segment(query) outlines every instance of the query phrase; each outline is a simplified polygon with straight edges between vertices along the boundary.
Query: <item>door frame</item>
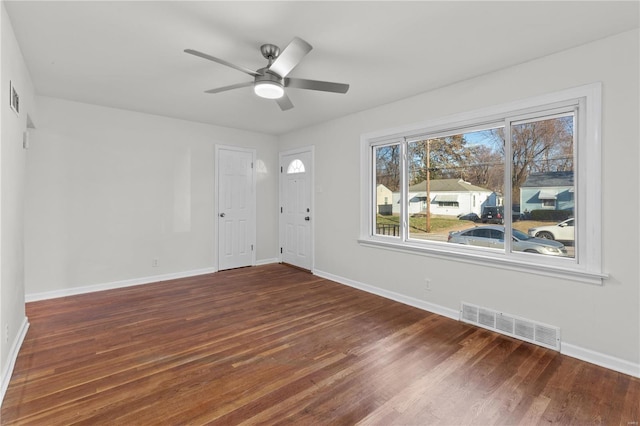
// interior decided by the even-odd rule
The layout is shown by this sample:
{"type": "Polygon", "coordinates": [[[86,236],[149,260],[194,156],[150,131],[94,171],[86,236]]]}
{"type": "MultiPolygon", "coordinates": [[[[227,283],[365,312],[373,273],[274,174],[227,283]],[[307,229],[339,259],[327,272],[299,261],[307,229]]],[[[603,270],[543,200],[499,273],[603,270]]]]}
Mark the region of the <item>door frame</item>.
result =
{"type": "MultiPolygon", "coordinates": [[[[309,185],[310,195],[309,193],[311,215],[310,228],[310,256],[311,260],[310,271],[314,274],[315,266],[315,219],[316,215],[315,202],[315,146],[312,145],[279,152],[279,161],[278,166],[280,169],[278,186],[279,200],[279,210],[283,205],[284,167],[282,157],[302,153],[308,153],[310,157],[311,167],[311,172],[309,178],[309,185]]],[[[278,212],[278,245],[277,249],[279,262],[282,263],[282,254],[279,249],[284,246],[284,231],[282,221],[282,214],[278,212]]]]}
{"type": "Polygon", "coordinates": [[[215,235],[214,242],[214,266],[215,271],[220,271],[220,257],[219,248],[220,242],[219,223],[220,205],[219,201],[220,169],[218,162],[220,158],[219,152],[222,150],[227,150],[247,153],[251,153],[252,169],[252,177],[251,182],[252,190],[251,205],[252,209],[251,218],[251,240],[253,243],[252,257],[250,266],[255,266],[256,262],[257,242],[256,243],[257,205],[256,176],[256,171],[255,167],[256,161],[256,149],[233,146],[216,144],[214,151],[214,167],[215,171],[214,176],[215,181],[214,186],[214,231],[215,235]]]}

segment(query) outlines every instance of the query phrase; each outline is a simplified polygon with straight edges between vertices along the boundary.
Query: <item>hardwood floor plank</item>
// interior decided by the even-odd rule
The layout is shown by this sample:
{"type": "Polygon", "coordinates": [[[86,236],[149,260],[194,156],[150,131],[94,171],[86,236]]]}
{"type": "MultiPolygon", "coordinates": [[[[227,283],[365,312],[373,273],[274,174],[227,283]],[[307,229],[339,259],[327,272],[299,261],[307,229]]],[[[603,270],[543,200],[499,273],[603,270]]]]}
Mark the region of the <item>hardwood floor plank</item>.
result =
{"type": "Polygon", "coordinates": [[[0,412],[2,425],[180,425],[279,424],[311,425],[474,424],[628,424],[639,419],[640,380],[560,355],[556,352],[350,288],[284,265],[268,265],[26,304],[31,325],[21,350],[0,412]]]}

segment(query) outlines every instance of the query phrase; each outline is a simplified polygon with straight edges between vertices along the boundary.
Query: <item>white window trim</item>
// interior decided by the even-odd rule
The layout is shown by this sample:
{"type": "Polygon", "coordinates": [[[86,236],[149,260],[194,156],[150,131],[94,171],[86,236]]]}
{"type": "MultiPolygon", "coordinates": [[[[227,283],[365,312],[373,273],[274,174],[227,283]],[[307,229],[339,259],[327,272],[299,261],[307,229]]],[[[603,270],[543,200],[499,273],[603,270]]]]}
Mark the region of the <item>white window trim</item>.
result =
{"type": "MultiPolygon", "coordinates": [[[[495,267],[601,285],[608,275],[602,271],[602,248],[601,229],[602,225],[601,144],[601,83],[594,83],[549,94],[473,111],[439,118],[397,128],[369,133],[361,136],[361,222],[359,243],[367,246],[483,265],[489,264],[495,267]],[[504,251],[492,251],[480,248],[455,245],[448,246],[437,242],[409,240],[405,225],[401,238],[373,235],[373,217],[371,209],[376,196],[373,181],[374,160],[371,155],[371,146],[400,142],[423,134],[450,133],[471,127],[482,128],[497,122],[504,123],[504,116],[525,115],[531,109],[543,107],[548,110],[578,102],[579,112],[576,118],[577,145],[575,151],[577,167],[576,184],[576,214],[579,218],[576,236],[576,259],[564,259],[520,253],[509,252],[508,240],[504,251]]],[[[404,191],[406,176],[402,176],[401,191],[404,191]]],[[[404,208],[401,204],[401,217],[405,219],[404,208]]]]}

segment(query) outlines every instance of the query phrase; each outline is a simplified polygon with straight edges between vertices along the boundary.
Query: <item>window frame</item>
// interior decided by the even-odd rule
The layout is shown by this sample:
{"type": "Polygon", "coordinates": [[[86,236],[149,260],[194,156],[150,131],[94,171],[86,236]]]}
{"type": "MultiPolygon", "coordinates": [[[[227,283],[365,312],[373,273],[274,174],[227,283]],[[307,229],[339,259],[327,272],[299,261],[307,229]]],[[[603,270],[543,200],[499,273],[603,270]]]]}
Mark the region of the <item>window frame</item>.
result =
{"type": "MultiPolygon", "coordinates": [[[[497,267],[601,285],[607,275],[602,270],[602,246],[601,119],[601,82],[586,85],[495,106],[434,119],[424,122],[361,135],[361,222],[359,244],[385,249],[497,267]],[[375,234],[375,205],[376,195],[375,180],[376,160],[372,153],[374,147],[400,143],[401,159],[401,179],[400,186],[401,200],[408,192],[406,157],[407,143],[418,138],[433,138],[496,127],[505,127],[505,140],[511,141],[511,126],[524,121],[566,113],[573,108],[575,112],[574,131],[576,138],[574,154],[575,215],[576,219],[575,258],[558,258],[511,251],[511,227],[505,227],[506,238],[504,251],[458,245],[447,245],[440,242],[409,239],[407,223],[406,203],[400,203],[400,237],[375,234]]],[[[508,142],[505,148],[504,205],[512,205],[510,183],[512,166],[508,161],[511,147],[508,142]]],[[[511,209],[504,214],[511,220],[511,209]]]]}

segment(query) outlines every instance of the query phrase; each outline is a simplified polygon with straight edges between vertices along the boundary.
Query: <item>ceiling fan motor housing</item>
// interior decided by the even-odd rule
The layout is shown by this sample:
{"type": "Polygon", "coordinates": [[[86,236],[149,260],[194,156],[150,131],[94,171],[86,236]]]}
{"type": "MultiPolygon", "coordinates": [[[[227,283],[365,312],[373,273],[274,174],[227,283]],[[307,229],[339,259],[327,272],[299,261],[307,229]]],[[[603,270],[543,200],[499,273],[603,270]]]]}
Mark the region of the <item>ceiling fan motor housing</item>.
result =
{"type": "Polygon", "coordinates": [[[255,83],[262,82],[273,82],[282,85],[283,83],[283,78],[274,72],[269,70],[268,68],[262,68],[256,71],[259,75],[255,76],[255,83]]]}

